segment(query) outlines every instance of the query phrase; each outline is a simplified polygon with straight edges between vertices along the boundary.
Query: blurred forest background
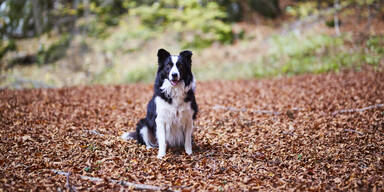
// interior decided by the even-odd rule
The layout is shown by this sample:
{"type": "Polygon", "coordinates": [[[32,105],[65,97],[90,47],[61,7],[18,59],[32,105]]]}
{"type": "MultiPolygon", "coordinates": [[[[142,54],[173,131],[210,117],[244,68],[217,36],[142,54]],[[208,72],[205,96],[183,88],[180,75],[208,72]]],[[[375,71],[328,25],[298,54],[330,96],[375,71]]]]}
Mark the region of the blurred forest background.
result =
{"type": "Polygon", "coordinates": [[[240,79],[292,75],[307,73],[317,73],[350,69],[359,70],[368,66],[382,71],[384,60],[384,0],[212,0],[47,0],[3,0],[0,4],[0,88],[55,87],[96,84],[116,84],[136,82],[151,82],[154,78],[157,65],[156,53],[159,48],[165,48],[175,55],[184,48],[194,51],[193,70],[198,81],[220,79],[240,79]]]}

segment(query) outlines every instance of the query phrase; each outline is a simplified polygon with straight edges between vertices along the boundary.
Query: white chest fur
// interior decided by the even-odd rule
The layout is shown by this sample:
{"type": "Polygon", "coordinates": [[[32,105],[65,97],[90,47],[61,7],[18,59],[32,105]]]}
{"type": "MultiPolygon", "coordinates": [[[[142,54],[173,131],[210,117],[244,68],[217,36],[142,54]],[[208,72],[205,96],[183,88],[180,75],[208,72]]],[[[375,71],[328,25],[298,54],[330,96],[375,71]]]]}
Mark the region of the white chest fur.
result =
{"type": "Polygon", "coordinates": [[[157,125],[157,129],[165,129],[164,135],[156,135],[160,137],[164,136],[166,141],[167,145],[172,146],[183,146],[185,141],[185,137],[186,129],[192,129],[192,121],[193,111],[191,107],[191,102],[186,102],[184,101],[187,91],[192,87],[185,87],[183,82],[181,82],[177,85],[172,87],[169,82],[165,81],[161,87],[164,93],[168,95],[173,99],[171,104],[168,103],[160,97],[155,98],[157,117],[155,122],[162,125],[157,125]]]}

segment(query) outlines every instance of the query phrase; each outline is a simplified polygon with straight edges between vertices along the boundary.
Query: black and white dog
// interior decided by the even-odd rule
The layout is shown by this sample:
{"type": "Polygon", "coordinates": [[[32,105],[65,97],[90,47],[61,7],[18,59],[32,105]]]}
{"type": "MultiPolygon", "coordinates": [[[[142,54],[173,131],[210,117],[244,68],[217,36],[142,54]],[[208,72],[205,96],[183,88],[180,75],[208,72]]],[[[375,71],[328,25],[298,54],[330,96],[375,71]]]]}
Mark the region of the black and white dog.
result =
{"type": "Polygon", "coordinates": [[[159,49],[157,54],[158,58],[158,68],[154,88],[154,94],[147,106],[147,112],[146,117],[137,123],[136,132],[126,133],[122,135],[122,139],[136,139],[138,143],[146,145],[147,148],[158,147],[159,149],[157,157],[162,158],[166,153],[167,146],[172,147],[179,147],[184,146],[185,150],[188,155],[192,154],[192,145],[191,140],[193,129],[193,121],[196,117],[198,109],[194,94],[195,90],[195,81],[191,69],[191,60],[192,52],[187,50],[182,52],[178,55],[172,55],[167,51],[163,49],[159,49]]]}

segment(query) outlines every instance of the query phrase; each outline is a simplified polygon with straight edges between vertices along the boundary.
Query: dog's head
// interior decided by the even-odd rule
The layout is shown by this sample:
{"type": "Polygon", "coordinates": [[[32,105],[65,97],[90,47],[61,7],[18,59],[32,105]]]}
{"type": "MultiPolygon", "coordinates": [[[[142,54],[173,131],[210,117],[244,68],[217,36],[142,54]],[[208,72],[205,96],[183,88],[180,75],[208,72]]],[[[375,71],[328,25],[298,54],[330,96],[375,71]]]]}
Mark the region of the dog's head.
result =
{"type": "Polygon", "coordinates": [[[192,52],[188,50],[183,51],[178,54],[180,55],[172,55],[167,51],[163,49],[159,49],[157,54],[158,58],[158,65],[159,63],[158,73],[163,80],[168,79],[170,82],[172,86],[176,86],[179,82],[184,81],[185,85],[189,84],[191,82],[192,78],[191,65],[192,61],[191,60],[192,52]]]}

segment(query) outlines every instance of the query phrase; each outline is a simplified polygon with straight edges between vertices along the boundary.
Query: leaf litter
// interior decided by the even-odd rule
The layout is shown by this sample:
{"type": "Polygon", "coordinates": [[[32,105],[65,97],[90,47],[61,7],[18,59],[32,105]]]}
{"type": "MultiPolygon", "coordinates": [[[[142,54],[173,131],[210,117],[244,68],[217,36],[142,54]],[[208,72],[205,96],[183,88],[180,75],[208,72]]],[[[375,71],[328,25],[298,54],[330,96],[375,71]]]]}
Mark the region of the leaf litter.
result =
{"type": "Polygon", "coordinates": [[[384,73],[367,69],[359,72],[353,71],[346,71],[335,74],[308,75],[260,80],[215,81],[198,83],[196,95],[200,110],[195,126],[193,155],[189,156],[181,149],[170,149],[162,161],[156,158],[157,150],[137,145],[135,141],[123,141],[119,137],[123,132],[134,130],[136,122],[145,115],[146,104],[152,95],[152,85],[144,84],[132,84],[128,85],[72,87],[56,89],[0,90],[0,130],[1,134],[0,155],[0,189],[8,191],[25,190],[95,190],[99,191],[110,190],[135,189],[116,181],[153,186],[157,189],[190,191],[201,190],[211,191],[264,190],[346,190],[383,191],[384,182],[384,73]],[[85,178],[98,178],[92,180],[85,178]]]}

